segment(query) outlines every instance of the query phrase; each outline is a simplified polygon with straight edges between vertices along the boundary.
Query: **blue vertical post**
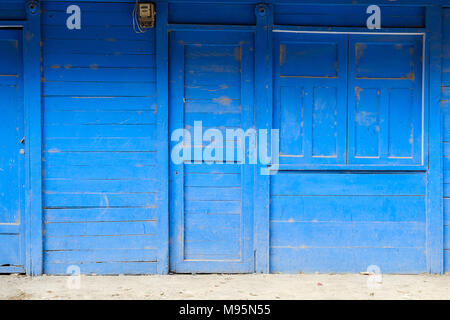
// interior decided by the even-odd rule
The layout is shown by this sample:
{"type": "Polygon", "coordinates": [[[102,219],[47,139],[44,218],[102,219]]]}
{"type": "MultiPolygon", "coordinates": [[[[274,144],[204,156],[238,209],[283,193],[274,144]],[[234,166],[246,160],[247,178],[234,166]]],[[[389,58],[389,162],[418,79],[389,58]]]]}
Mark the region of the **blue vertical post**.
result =
{"type": "MultiPolygon", "coordinates": [[[[272,39],[273,11],[271,6],[266,4],[258,4],[255,9],[256,21],[255,50],[255,116],[256,130],[265,129],[269,130],[269,140],[272,126],[272,39]]],[[[255,174],[254,205],[254,224],[255,260],[255,272],[260,273],[269,273],[270,269],[269,261],[270,257],[269,249],[270,243],[270,175],[261,175],[262,165],[258,162],[255,174]]]]}
{"type": "Polygon", "coordinates": [[[433,273],[442,274],[444,269],[443,262],[443,195],[442,130],[441,95],[441,58],[442,42],[442,10],[440,6],[429,6],[426,10],[426,19],[428,56],[429,68],[428,72],[429,78],[429,90],[428,98],[429,114],[429,165],[427,173],[427,264],[428,272],[433,273]]]}
{"type": "Polygon", "coordinates": [[[26,250],[26,266],[27,274],[36,275],[41,275],[43,271],[43,232],[42,209],[42,184],[41,151],[41,72],[40,68],[41,64],[40,31],[40,7],[38,2],[31,1],[26,3],[25,7],[27,20],[24,26],[23,47],[24,71],[24,103],[26,136],[27,174],[25,191],[27,189],[26,200],[25,218],[26,230],[25,236],[26,250]]]}
{"type": "Polygon", "coordinates": [[[157,139],[158,169],[159,195],[157,203],[158,209],[157,224],[158,222],[157,273],[160,274],[167,274],[169,262],[169,201],[168,196],[169,188],[168,173],[169,175],[168,140],[168,43],[168,31],[167,27],[168,21],[168,2],[157,2],[156,7],[156,73],[157,117],[158,135],[157,139]]]}

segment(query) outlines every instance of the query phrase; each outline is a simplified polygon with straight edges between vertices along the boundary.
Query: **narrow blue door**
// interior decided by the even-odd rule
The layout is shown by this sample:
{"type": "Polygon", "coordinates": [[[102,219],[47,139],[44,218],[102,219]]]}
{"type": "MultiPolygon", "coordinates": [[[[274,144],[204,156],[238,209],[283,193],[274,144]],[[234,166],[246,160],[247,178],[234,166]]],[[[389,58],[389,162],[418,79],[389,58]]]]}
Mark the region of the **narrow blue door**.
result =
{"type": "Polygon", "coordinates": [[[0,139],[0,272],[24,272],[24,260],[22,236],[23,208],[23,179],[24,135],[23,128],[24,124],[22,94],[22,77],[21,30],[5,29],[0,29],[0,110],[1,114],[0,139]]]}
{"type": "MultiPolygon", "coordinates": [[[[170,229],[170,267],[172,272],[185,273],[242,273],[254,271],[252,236],[252,194],[253,166],[239,161],[236,155],[235,160],[224,163],[209,161],[190,161],[185,159],[182,163],[174,163],[173,156],[170,165],[171,190],[170,229]]],[[[224,135],[222,146],[226,143],[225,138],[226,129],[240,129],[246,130],[253,126],[253,35],[244,33],[222,32],[177,32],[170,35],[170,132],[183,127],[189,133],[184,135],[186,152],[190,152],[193,160],[195,154],[204,154],[209,143],[207,138],[198,140],[198,131],[206,133],[207,129],[215,129],[224,135]]],[[[180,142],[176,139],[171,144],[172,150],[180,142]]],[[[226,152],[222,149],[223,158],[226,152]]]]}

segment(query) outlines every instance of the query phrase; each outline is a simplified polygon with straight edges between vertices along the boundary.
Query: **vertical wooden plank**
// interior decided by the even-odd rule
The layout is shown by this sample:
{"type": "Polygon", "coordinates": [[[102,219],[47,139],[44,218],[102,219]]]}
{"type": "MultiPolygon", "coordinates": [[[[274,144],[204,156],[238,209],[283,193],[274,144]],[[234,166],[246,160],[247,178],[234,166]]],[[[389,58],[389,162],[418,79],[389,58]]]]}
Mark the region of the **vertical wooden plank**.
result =
{"type": "Polygon", "coordinates": [[[429,64],[429,94],[427,99],[429,110],[429,166],[427,174],[427,268],[430,273],[443,273],[443,188],[442,140],[441,97],[441,56],[442,42],[441,44],[442,12],[440,6],[428,6],[426,12],[427,40],[428,66],[429,64]]]}
{"type": "MultiPolygon", "coordinates": [[[[170,158],[170,195],[169,195],[171,203],[169,210],[170,239],[168,243],[172,243],[169,250],[170,260],[170,271],[177,272],[177,264],[180,264],[184,259],[184,228],[183,230],[184,220],[184,163],[175,164],[170,158]],[[179,245],[173,245],[174,241],[178,241],[179,245]]],[[[176,31],[170,33],[170,81],[170,94],[169,107],[170,129],[170,135],[177,129],[184,129],[184,61],[185,49],[184,44],[179,43],[176,31]]],[[[170,140],[170,151],[178,143],[170,140]]]]}
{"type": "MultiPolygon", "coordinates": [[[[241,235],[242,251],[241,256],[244,264],[249,266],[243,269],[248,272],[254,272],[254,258],[253,249],[254,251],[253,241],[249,241],[253,235],[253,183],[254,165],[245,163],[241,166],[241,196],[242,210],[241,215],[243,234],[241,235]]],[[[253,47],[254,43],[252,39],[246,43],[241,45],[241,120],[242,128],[245,130],[254,126],[254,98],[254,70],[253,47]]],[[[251,38],[249,34],[245,39],[251,38]]],[[[248,158],[248,149],[246,152],[248,158]]]]}
{"type": "Polygon", "coordinates": [[[26,180],[26,208],[25,210],[27,219],[24,221],[26,230],[26,266],[27,274],[36,275],[41,275],[43,270],[42,198],[42,180],[41,157],[41,88],[40,71],[41,59],[40,36],[40,8],[38,2],[27,2],[25,9],[27,17],[27,21],[24,26],[24,42],[23,46],[24,70],[24,104],[26,128],[26,146],[27,164],[26,169],[28,173],[26,180]]]}
{"type": "Polygon", "coordinates": [[[157,82],[156,86],[157,96],[157,118],[158,134],[157,141],[158,167],[159,175],[158,180],[160,185],[159,190],[159,195],[157,203],[158,213],[158,236],[157,274],[167,274],[169,266],[169,212],[168,199],[169,185],[168,176],[169,172],[168,143],[168,60],[168,32],[167,28],[168,18],[168,2],[158,2],[156,5],[156,78],[157,82]]]}
{"type": "MultiPolygon", "coordinates": [[[[272,127],[272,45],[273,11],[271,5],[262,4],[258,4],[255,9],[257,21],[255,40],[255,115],[256,130],[265,129],[270,130],[272,127]]],[[[270,239],[270,179],[270,175],[261,175],[261,169],[264,167],[259,163],[255,168],[254,216],[255,272],[260,273],[269,273],[270,269],[269,261],[270,257],[269,251],[270,239]]],[[[268,137],[270,140],[270,133],[268,137]]]]}

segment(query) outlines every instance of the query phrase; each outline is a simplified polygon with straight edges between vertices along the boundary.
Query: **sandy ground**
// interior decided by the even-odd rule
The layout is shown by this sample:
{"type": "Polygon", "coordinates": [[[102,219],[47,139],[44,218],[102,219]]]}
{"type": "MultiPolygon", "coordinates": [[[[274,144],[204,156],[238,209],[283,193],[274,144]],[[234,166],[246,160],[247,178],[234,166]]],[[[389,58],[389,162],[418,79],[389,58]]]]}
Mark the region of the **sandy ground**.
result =
{"type": "Polygon", "coordinates": [[[0,299],[160,299],[278,299],[450,299],[450,275],[439,276],[431,275],[383,275],[381,279],[377,276],[366,275],[346,274],[278,275],[280,274],[262,275],[250,274],[252,275],[171,275],[161,276],[157,275],[145,276],[82,276],[76,279],[64,276],[53,276],[29,277],[21,275],[8,275],[0,276],[0,299]]]}

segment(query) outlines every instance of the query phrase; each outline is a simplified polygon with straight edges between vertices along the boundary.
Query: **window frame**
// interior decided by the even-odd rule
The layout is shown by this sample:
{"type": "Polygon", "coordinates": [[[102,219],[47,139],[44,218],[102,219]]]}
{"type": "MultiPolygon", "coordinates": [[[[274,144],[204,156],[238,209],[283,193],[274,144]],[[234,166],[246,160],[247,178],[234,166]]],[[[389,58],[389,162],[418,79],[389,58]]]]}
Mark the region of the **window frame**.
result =
{"type": "MultiPolygon", "coordinates": [[[[286,26],[274,25],[273,33],[329,34],[363,35],[418,36],[422,36],[422,54],[423,58],[422,65],[422,86],[421,90],[422,98],[422,122],[421,126],[422,130],[421,140],[422,148],[420,156],[421,162],[416,164],[394,163],[352,163],[349,161],[348,148],[348,131],[346,139],[346,162],[343,164],[335,164],[293,163],[289,164],[283,163],[278,163],[277,170],[314,171],[417,171],[426,171],[428,168],[428,120],[429,114],[428,91],[425,89],[429,87],[428,70],[428,62],[429,50],[426,39],[427,33],[425,29],[400,28],[375,30],[370,32],[363,28],[350,28],[343,27],[330,28],[310,27],[286,26]]],[[[276,81],[277,74],[273,71],[273,90],[277,90],[276,81]]],[[[276,52],[278,49],[273,45],[274,52],[273,55],[277,56],[276,52]]],[[[275,111],[274,107],[273,119],[276,119],[275,111]]],[[[272,146],[272,155],[274,150],[272,146]]]]}

